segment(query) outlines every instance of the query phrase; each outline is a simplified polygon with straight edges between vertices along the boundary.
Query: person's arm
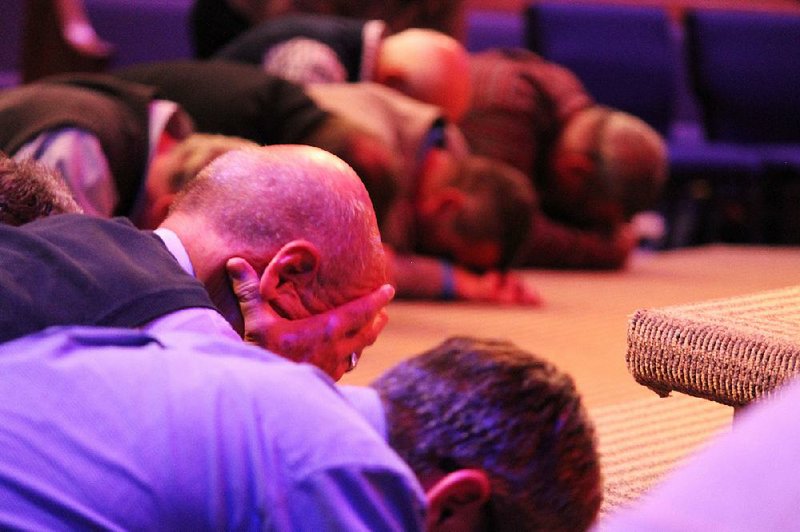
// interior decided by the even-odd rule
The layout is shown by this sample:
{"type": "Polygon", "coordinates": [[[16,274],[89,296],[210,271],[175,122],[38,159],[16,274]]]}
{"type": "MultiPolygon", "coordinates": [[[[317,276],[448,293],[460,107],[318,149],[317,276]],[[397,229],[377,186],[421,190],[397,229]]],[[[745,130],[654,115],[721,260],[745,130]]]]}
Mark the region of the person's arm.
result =
{"type": "Polygon", "coordinates": [[[482,274],[477,274],[458,266],[437,258],[417,255],[388,253],[391,271],[390,276],[397,290],[398,297],[424,299],[456,300],[519,305],[541,305],[541,299],[537,291],[525,281],[523,277],[513,272],[490,271],[482,274]]]}
{"type": "Polygon", "coordinates": [[[622,269],[636,244],[636,237],[627,226],[622,225],[611,236],[600,232],[586,231],[558,223],[538,212],[532,223],[532,231],[522,246],[514,265],[520,267],[567,268],[584,269],[622,269]]]}
{"type": "Polygon", "coordinates": [[[244,341],[262,347],[294,361],[314,364],[336,380],[346,371],[353,368],[340,368],[340,360],[349,359],[349,354],[355,354],[355,363],[366,347],[373,344],[388,321],[384,308],[394,296],[394,288],[390,285],[384,285],[367,295],[326,312],[303,319],[291,320],[281,317],[268,305],[263,302],[260,295],[258,275],[244,259],[232,258],[227,262],[227,270],[244,319],[244,341]]]}

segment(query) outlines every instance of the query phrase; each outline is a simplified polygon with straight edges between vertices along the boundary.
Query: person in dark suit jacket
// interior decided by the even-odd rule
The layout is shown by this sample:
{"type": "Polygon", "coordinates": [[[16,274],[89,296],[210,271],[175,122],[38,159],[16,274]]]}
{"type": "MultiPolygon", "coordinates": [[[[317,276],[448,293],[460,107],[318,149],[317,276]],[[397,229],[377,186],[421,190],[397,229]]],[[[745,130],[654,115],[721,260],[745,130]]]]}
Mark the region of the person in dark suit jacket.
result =
{"type": "Polygon", "coordinates": [[[190,162],[196,170],[224,151],[252,143],[240,138],[213,136],[195,136],[191,117],[179,105],[160,96],[156,88],[102,74],[68,74],[45,78],[33,83],[0,92],[0,150],[17,160],[32,159],[58,171],[66,182],[79,205],[88,214],[103,216],[127,216],[142,228],[154,228],[163,218],[169,201],[187,176],[181,176],[189,169],[185,162],[190,162]],[[182,157],[187,150],[193,153],[190,161],[182,157]]]}

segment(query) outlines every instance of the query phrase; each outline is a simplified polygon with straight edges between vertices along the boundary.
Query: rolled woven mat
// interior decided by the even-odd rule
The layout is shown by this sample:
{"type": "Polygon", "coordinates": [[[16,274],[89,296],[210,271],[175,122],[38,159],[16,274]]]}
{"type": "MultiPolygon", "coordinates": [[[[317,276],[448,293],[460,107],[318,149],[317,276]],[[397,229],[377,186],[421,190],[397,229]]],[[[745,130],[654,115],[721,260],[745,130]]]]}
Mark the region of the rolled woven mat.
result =
{"type": "Polygon", "coordinates": [[[800,372],[800,286],[687,305],[638,310],[629,321],[626,366],[637,382],[664,396],[676,391],[738,407],[769,394],[788,379],[800,372]]]}

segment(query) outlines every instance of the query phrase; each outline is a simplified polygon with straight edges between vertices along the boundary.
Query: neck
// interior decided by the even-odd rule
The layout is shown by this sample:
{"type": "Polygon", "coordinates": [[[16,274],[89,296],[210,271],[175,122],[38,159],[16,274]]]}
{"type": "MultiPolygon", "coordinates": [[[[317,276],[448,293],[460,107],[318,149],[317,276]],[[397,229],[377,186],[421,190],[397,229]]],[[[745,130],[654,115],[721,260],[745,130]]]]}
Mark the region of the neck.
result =
{"type": "Polygon", "coordinates": [[[244,324],[242,315],[236,298],[232,290],[228,276],[223,263],[218,270],[204,280],[203,283],[207,290],[212,301],[222,315],[231,325],[241,337],[244,330],[244,324]]]}
{"type": "Polygon", "coordinates": [[[235,255],[226,241],[216,232],[200,217],[194,217],[190,220],[180,214],[172,215],[160,225],[174,232],[178,237],[183,245],[192,264],[196,277],[205,287],[212,301],[220,312],[240,335],[243,330],[243,321],[236,298],[231,288],[226,269],[227,260],[235,255]]]}

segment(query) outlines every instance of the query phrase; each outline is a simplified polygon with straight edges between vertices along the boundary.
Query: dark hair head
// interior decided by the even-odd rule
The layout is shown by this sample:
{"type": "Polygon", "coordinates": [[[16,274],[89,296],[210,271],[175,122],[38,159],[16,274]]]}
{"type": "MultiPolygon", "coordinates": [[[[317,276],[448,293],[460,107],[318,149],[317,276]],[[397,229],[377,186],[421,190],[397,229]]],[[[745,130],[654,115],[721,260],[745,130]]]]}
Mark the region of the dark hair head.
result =
{"type": "Polygon", "coordinates": [[[65,213],[79,213],[83,211],[74,198],[66,183],[58,172],[43,165],[30,160],[16,161],[0,153],[0,223],[14,226],[18,226],[49,215],[65,213]]]}
{"type": "Polygon", "coordinates": [[[483,157],[471,155],[461,160],[451,183],[471,197],[480,200],[473,204],[475,208],[463,210],[454,222],[454,230],[470,241],[490,240],[500,243],[501,251],[499,267],[504,269],[508,266],[530,230],[532,214],[535,206],[535,196],[529,180],[522,172],[502,162],[483,157]]]}
{"type": "Polygon", "coordinates": [[[656,204],[667,177],[668,165],[666,143],[659,133],[642,120],[628,113],[598,105],[583,110],[574,121],[577,134],[585,136],[588,154],[594,165],[594,173],[585,185],[587,189],[586,193],[599,199],[614,201],[620,208],[625,219],[629,219],[636,213],[651,208],[656,204]],[[580,128],[586,129],[581,133],[580,128]]]}
{"type": "Polygon", "coordinates": [[[602,496],[600,473],[593,428],[570,377],[548,362],[521,350],[508,341],[450,338],[432,350],[396,365],[372,384],[381,396],[386,413],[390,444],[420,478],[437,478],[456,469],[473,468],[485,471],[490,482],[492,494],[485,510],[492,530],[585,530],[594,521],[602,496]]]}

